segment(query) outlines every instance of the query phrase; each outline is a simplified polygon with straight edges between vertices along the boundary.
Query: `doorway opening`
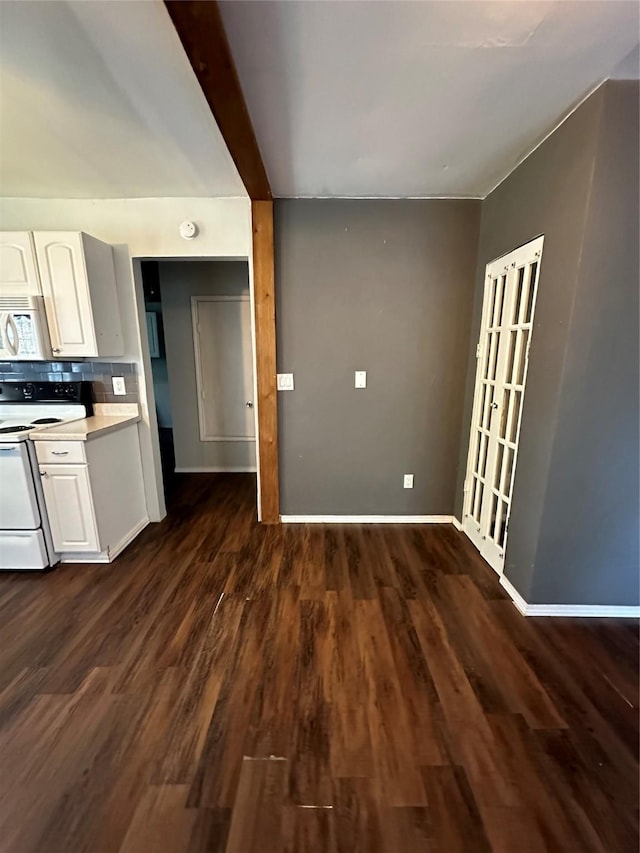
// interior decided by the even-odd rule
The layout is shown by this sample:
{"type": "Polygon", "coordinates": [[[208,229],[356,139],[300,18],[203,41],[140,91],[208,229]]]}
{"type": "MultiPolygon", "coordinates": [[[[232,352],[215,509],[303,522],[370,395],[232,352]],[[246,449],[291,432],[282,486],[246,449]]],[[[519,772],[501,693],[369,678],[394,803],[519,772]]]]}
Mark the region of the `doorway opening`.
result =
{"type": "Polygon", "coordinates": [[[165,499],[168,511],[190,491],[199,493],[215,485],[216,491],[251,491],[255,507],[257,499],[253,350],[248,262],[243,260],[175,260],[142,260],[141,265],[147,333],[155,402],[165,499]]]}
{"type": "Polygon", "coordinates": [[[542,236],[487,265],[480,336],[476,352],[477,366],[474,400],[464,492],[463,530],[498,575],[503,572],[527,372],[544,237],[542,236]]]}

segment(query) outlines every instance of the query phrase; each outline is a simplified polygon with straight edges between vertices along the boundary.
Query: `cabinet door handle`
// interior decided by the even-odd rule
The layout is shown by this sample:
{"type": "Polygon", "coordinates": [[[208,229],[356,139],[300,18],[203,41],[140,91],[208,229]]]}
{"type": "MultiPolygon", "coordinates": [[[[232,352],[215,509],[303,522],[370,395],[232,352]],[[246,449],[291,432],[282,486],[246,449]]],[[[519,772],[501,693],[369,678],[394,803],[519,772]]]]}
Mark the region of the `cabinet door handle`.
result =
{"type": "Polygon", "coordinates": [[[52,451],[52,455],[59,456],[63,456],[68,455],[69,451],[65,451],[52,451]]]}
{"type": "Polygon", "coordinates": [[[47,471],[41,468],[40,468],[39,472],[42,477],[49,477],[49,475],[47,471]]]}
{"type": "Polygon", "coordinates": [[[61,348],[57,347],[52,347],[52,352],[55,353],[59,353],[61,352],[61,348]]]}

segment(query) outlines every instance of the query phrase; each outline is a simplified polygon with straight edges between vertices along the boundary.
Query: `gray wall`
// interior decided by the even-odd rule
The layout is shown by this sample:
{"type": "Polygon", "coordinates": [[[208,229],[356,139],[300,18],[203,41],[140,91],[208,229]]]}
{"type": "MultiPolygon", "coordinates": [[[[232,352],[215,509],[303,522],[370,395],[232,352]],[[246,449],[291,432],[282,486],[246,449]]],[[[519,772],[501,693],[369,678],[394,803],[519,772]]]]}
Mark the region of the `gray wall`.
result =
{"type": "MultiPolygon", "coordinates": [[[[160,428],[172,428],[171,406],[167,363],[166,356],[166,348],[164,340],[162,306],[160,302],[145,302],[145,312],[156,314],[159,348],[159,355],[151,358],[151,363],[157,421],[160,428]]],[[[156,262],[146,261],[145,265],[156,262]]]]}
{"type": "Polygon", "coordinates": [[[634,82],[607,83],[578,281],[568,338],[562,390],[530,602],[563,602],[593,604],[632,605],[640,602],[639,564],[640,520],[639,482],[639,399],[640,377],[638,353],[639,329],[639,185],[639,84],[634,82]]]}
{"type": "Polygon", "coordinates": [[[623,83],[608,83],[596,92],[483,202],[473,323],[469,352],[461,452],[456,497],[456,513],[461,515],[475,372],[475,350],[480,325],[485,264],[542,233],[545,238],[505,561],[505,575],[530,603],[635,603],[638,583],[632,596],[628,583],[637,568],[630,539],[637,538],[637,524],[629,526],[629,513],[639,511],[629,478],[619,478],[624,455],[632,465],[636,458],[629,448],[629,436],[634,432],[637,441],[637,421],[630,414],[637,399],[637,379],[631,388],[632,372],[637,369],[637,309],[629,282],[638,283],[637,258],[631,250],[629,236],[638,220],[628,213],[637,203],[637,169],[625,164],[627,183],[620,173],[608,192],[604,192],[615,158],[637,146],[637,110],[616,108],[616,124],[606,145],[602,136],[608,117],[610,94],[623,83]],[[616,406],[616,427],[604,424],[602,412],[587,426],[606,383],[616,383],[603,398],[616,406]],[[581,467],[593,455],[621,440],[625,449],[613,454],[606,475],[599,455],[581,474],[581,467]],[[599,525],[602,533],[589,569],[582,569],[586,550],[594,543],[592,526],[599,525]],[[613,222],[602,231],[603,218],[627,216],[623,234],[615,235],[613,222]],[[611,585],[610,559],[620,558],[620,586],[611,585]],[[616,277],[611,275],[609,252],[621,250],[616,277]],[[614,526],[606,506],[621,506],[626,507],[614,526]],[[586,471],[592,493],[604,488],[600,498],[585,499],[586,471]],[[619,524],[628,524],[623,538],[618,538],[619,524]],[[608,167],[600,158],[608,144],[608,167]],[[625,344],[613,340],[621,332],[625,344]],[[595,376],[588,376],[599,359],[595,376]],[[620,500],[610,498],[619,488],[620,500]],[[627,311],[631,315],[616,329],[627,311]],[[612,338],[606,347],[602,335],[612,338]]]}
{"type": "Polygon", "coordinates": [[[603,97],[600,89],[483,201],[473,322],[469,351],[463,435],[456,498],[456,514],[462,518],[463,483],[466,466],[475,375],[475,350],[480,328],[485,267],[487,263],[541,234],[545,236],[530,357],[505,561],[505,573],[525,599],[529,599],[560,396],[567,333],[573,304],[597,144],[599,121],[603,97]]]}
{"type": "Polygon", "coordinates": [[[275,204],[278,371],[295,373],[295,392],[279,392],[279,426],[281,510],[282,514],[452,514],[462,422],[462,406],[473,294],[480,206],[478,201],[284,200],[275,204]],[[354,390],[354,370],[368,370],[368,389],[354,390]],[[403,490],[403,473],[415,474],[415,489],[403,490]]]}
{"type": "Polygon", "coordinates": [[[171,407],[176,465],[177,469],[255,467],[255,442],[200,442],[194,351],[192,329],[191,296],[232,295],[248,293],[248,265],[243,261],[163,261],[159,263],[159,272],[171,407]]]}
{"type": "Polygon", "coordinates": [[[165,355],[151,360],[152,373],[157,417],[159,427],[166,428],[172,428],[172,419],[170,395],[167,361],[165,355]]]}

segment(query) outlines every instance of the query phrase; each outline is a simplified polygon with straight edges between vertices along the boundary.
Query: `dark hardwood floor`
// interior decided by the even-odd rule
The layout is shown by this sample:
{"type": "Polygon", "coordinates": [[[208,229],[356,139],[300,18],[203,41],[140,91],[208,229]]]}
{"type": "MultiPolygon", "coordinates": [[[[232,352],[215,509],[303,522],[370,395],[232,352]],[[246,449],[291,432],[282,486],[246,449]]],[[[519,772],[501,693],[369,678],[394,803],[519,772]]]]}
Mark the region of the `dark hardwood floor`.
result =
{"type": "Polygon", "coordinates": [[[627,621],[522,618],[464,537],[449,526],[258,526],[254,520],[253,478],[242,475],[196,475],[179,479],[167,520],[149,527],[112,566],[64,566],[47,575],[0,574],[0,850],[4,853],[276,853],[361,853],[597,851],[633,853],[638,850],[638,626],[627,621]]]}

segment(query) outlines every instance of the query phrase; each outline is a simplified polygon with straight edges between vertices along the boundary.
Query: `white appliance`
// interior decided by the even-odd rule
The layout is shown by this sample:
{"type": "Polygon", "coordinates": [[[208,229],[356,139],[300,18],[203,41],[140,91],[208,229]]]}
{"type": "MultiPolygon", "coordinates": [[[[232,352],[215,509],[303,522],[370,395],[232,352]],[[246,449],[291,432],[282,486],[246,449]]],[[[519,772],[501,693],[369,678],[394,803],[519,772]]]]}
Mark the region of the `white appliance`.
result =
{"type": "Polygon", "coordinates": [[[9,296],[0,298],[0,360],[6,361],[17,360],[46,360],[52,357],[51,346],[44,311],[44,301],[42,296],[9,296]]]}
{"type": "Polygon", "coordinates": [[[30,433],[53,424],[85,418],[92,413],[90,382],[0,382],[0,570],[42,570],[54,565],[59,559],[53,546],[33,442],[28,440],[30,433]]]}

